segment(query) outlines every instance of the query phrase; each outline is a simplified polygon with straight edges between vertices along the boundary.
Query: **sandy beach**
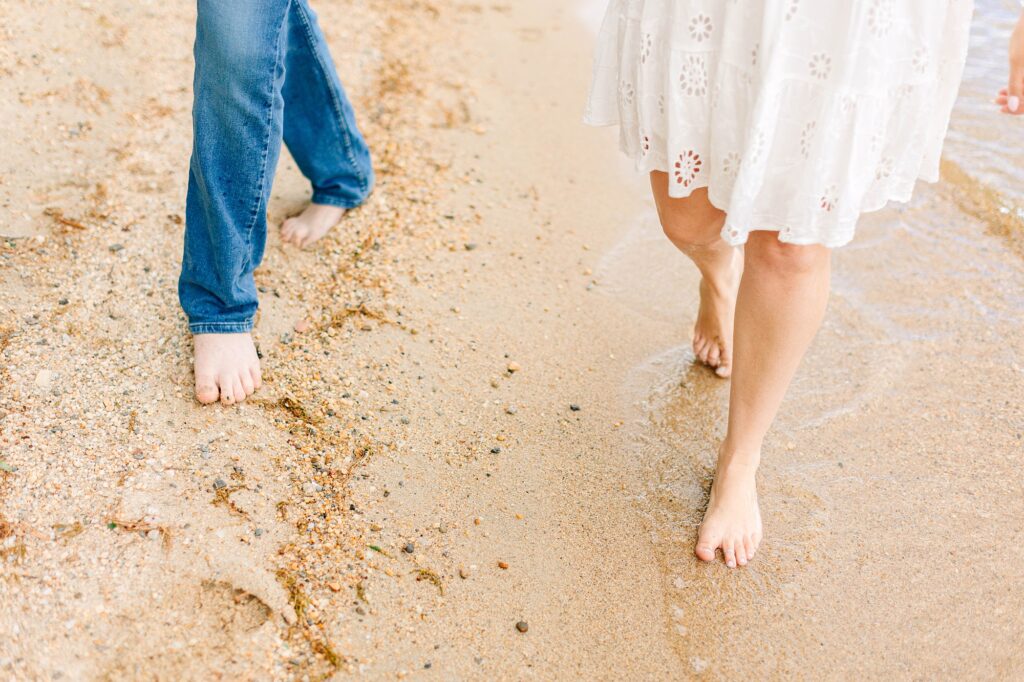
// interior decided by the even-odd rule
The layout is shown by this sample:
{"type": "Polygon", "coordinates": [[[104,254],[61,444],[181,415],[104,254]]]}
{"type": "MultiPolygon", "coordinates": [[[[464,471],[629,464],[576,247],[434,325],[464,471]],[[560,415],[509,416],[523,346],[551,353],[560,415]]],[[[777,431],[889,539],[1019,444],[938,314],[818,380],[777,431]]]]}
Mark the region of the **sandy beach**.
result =
{"type": "Polygon", "coordinates": [[[989,195],[952,182],[922,188],[912,204],[866,216],[855,244],[836,253],[834,295],[827,318],[768,440],[760,482],[767,538],[754,563],[740,571],[696,561],[692,549],[724,423],[728,384],[692,362],[688,333],[697,305],[697,275],[661,236],[644,183],[616,153],[615,131],[586,129],[579,123],[590,72],[591,29],[579,7],[564,2],[477,3],[460,0],[320,0],[315,6],[374,153],[380,184],[371,198],[310,253],[279,244],[275,226],[309,200],[303,177],[285,154],[270,206],[271,237],[257,280],[262,299],[256,333],[266,383],[255,398],[233,408],[202,407],[192,398],[191,345],[176,295],[190,129],[192,4],[110,0],[64,4],[8,0],[0,10],[0,134],[12,143],[0,163],[0,673],[7,679],[567,679],[1014,679],[1024,674],[1024,337],[1024,252],[1012,222],[994,217],[989,195]]]}

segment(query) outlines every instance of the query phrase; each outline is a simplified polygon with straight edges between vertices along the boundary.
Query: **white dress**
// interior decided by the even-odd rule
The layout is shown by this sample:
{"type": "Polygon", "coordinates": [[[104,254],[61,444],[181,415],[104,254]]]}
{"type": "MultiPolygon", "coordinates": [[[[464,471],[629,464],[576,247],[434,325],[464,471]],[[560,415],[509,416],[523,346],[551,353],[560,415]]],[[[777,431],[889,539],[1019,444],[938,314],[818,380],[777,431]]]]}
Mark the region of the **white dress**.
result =
{"type": "Polygon", "coordinates": [[[839,247],[851,241],[860,213],[880,209],[890,200],[909,201],[917,178],[937,182],[941,150],[964,67],[974,0],[611,0],[599,37],[592,88],[584,120],[592,125],[620,125],[620,145],[642,171],[667,171],[671,197],[685,197],[698,188],[707,187],[711,203],[728,213],[722,238],[741,245],[751,230],[776,230],[783,242],[839,247]]]}

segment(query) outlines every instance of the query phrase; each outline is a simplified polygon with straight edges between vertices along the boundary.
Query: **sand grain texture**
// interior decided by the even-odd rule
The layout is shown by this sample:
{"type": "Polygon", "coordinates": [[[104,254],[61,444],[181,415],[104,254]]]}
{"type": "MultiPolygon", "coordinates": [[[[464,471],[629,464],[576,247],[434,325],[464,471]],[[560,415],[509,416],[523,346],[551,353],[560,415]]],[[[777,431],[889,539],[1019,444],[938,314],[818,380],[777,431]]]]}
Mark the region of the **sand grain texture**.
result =
{"type": "MultiPolygon", "coordinates": [[[[923,678],[1013,679],[1024,671],[1022,437],[1022,261],[977,219],[962,215],[948,188],[926,189],[910,208],[873,215],[856,244],[838,254],[833,305],[765,452],[762,484],[768,540],[752,566],[739,572],[697,563],[691,549],[724,416],[727,385],[689,363],[686,327],[696,308],[696,277],[658,232],[641,179],[632,178],[614,153],[614,134],[580,126],[591,41],[571,6],[534,0],[514,4],[408,0],[320,1],[316,6],[373,148],[381,182],[374,196],[312,253],[281,247],[273,233],[257,281],[263,296],[257,331],[267,383],[254,400],[233,409],[202,408],[191,399],[190,343],[175,295],[189,129],[192,16],[189,5],[112,0],[67,5],[9,0],[0,7],[0,132],[23,141],[0,160],[0,258],[0,462],[0,561],[0,672],[15,679],[311,679],[333,677],[474,679],[923,678]]],[[[270,207],[271,228],[303,205],[309,190],[285,155],[270,207]]]]}

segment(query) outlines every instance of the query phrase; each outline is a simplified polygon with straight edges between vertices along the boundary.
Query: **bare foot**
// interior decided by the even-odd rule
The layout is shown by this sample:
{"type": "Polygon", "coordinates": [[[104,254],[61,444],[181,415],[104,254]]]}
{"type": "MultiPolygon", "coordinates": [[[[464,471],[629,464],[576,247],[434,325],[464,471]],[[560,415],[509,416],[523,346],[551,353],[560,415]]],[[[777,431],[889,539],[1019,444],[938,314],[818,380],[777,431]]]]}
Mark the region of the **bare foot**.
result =
{"type": "Polygon", "coordinates": [[[282,241],[294,244],[301,248],[309,247],[319,240],[332,228],[338,224],[346,213],[346,209],[328,205],[311,203],[300,215],[286,219],[282,224],[280,230],[282,241]]]}
{"type": "Polygon", "coordinates": [[[716,374],[723,378],[730,377],[732,368],[732,346],[736,299],[743,268],[743,251],[737,248],[732,251],[731,263],[719,277],[712,279],[703,277],[700,284],[700,306],[693,334],[693,351],[698,360],[715,369],[716,374]]]}
{"type": "Polygon", "coordinates": [[[706,513],[699,529],[695,554],[702,560],[710,562],[715,559],[717,549],[721,548],[726,564],[730,568],[746,565],[753,557],[762,538],[762,522],[758,503],[755,476],[757,468],[757,458],[743,458],[727,455],[720,452],[718,465],[706,513]]]}
{"type": "Polygon", "coordinates": [[[195,380],[196,396],[200,403],[208,404],[220,401],[227,406],[242,401],[261,386],[260,364],[252,337],[248,332],[227,334],[194,334],[195,360],[195,380]]]}

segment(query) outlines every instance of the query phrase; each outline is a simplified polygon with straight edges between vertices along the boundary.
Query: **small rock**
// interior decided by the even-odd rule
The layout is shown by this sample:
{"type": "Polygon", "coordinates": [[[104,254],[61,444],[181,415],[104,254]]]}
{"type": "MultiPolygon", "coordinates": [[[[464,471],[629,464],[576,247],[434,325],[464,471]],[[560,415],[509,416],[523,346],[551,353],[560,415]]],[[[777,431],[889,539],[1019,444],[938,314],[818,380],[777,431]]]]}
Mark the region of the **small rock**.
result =
{"type": "Polygon", "coordinates": [[[570,404],[570,410],[574,412],[577,412],[581,410],[581,408],[578,404],[572,403],[574,404],[570,404]]]}
{"type": "Polygon", "coordinates": [[[507,562],[503,561],[498,561],[497,565],[500,569],[505,570],[509,569],[509,565],[507,562]]]}
{"type": "Polygon", "coordinates": [[[217,491],[226,487],[226,482],[221,478],[216,478],[213,484],[213,488],[217,491]]]}
{"type": "Polygon", "coordinates": [[[124,246],[118,243],[117,243],[109,245],[109,250],[114,253],[118,252],[124,249],[124,246]]]}
{"type": "Polygon", "coordinates": [[[328,586],[332,591],[337,592],[341,591],[342,587],[341,583],[335,582],[330,582],[329,581],[328,586]]]}
{"type": "Polygon", "coordinates": [[[310,330],[312,326],[311,322],[306,319],[300,319],[294,324],[293,328],[296,333],[304,333],[310,330]]]}
{"type": "Polygon", "coordinates": [[[303,484],[303,492],[307,495],[312,495],[323,490],[322,486],[312,481],[308,481],[303,484]]]}
{"type": "Polygon", "coordinates": [[[500,385],[500,379],[497,377],[492,377],[490,380],[490,385],[494,388],[498,388],[500,385]]]}
{"type": "Polygon", "coordinates": [[[265,531],[261,528],[255,528],[253,532],[256,537],[260,537],[263,533],[265,531]]]}
{"type": "Polygon", "coordinates": [[[515,415],[518,411],[517,407],[514,405],[510,405],[505,408],[505,412],[510,415],[515,415]]]}
{"type": "Polygon", "coordinates": [[[514,373],[520,371],[521,367],[518,362],[512,362],[508,363],[507,368],[508,373],[514,373]]]}
{"type": "Polygon", "coordinates": [[[471,242],[469,242],[464,245],[465,250],[470,251],[472,251],[478,248],[478,244],[471,242]]]}
{"type": "Polygon", "coordinates": [[[357,606],[355,610],[357,614],[358,614],[365,617],[366,613],[365,609],[361,606],[357,606]]]}
{"type": "Polygon", "coordinates": [[[403,547],[403,551],[409,554],[413,554],[415,551],[415,547],[414,543],[410,542],[403,547]]]}
{"type": "Polygon", "coordinates": [[[459,569],[459,574],[460,578],[464,579],[468,579],[472,573],[467,569],[463,567],[459,569]]]}
{"type": "Polygon", "coordinates": [[[489,451],[493,454],[500,454],[501,452],[501,448],[499,447],[494,447],[489,451]]]}
{"type": "Polygon", "coordinates": [[[151,540],[155,540],[159,538],[161,534],[158,529],[152,529],[147,532],[147,538],[151,540]]]}
{"type": "Polygon", "coordinates": [[[515,628],[521,633],[525,633],[528,631],[529,627],[528,623],[525,621],[520,621],[516,623],[515,628]]]}
{"type": "Polygon", "coordinates": [[[35,385],[40,388],[45,389],[50,388],[56,376],[55,371],[45,369],[38,372],[35,379],[35,385]]]}
{"type": "Polygon", "coordinates": [[[145,458],[145,453],[141,450],[137,449],[133,451],[132,456],[135,460],[141,460],[145,458]]]}

